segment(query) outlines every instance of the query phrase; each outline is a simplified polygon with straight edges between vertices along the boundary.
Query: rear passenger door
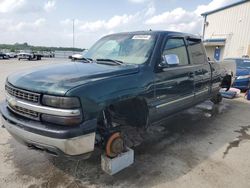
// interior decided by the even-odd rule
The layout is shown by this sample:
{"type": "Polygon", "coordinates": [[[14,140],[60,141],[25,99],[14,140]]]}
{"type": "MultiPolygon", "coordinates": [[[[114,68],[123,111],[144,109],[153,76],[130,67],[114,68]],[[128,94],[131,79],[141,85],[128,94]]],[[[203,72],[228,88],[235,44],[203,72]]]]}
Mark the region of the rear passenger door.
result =
{"type": "Polygon", "coordinates": [[[195,95],[195,100],[196,102],[201,101],[207,98],[209,94],[211,85],[211,69],[207,59],[204,47],[202,43],[201,39],[193,38],[187,38],[188,50],[190,60],[194,68],[194,75],[195,95]]]}
{"type": "Polygon", "coordinates": [[[162,56],[167,55],[173,54],[178,56],[179,60],[179,64],[177,65],[162,68],[156,73],[155,86],[156,106],[157,114],[158,118],[162,118],[169,114],[173,113],[188,106],[193,102],[194,94],[194,74],[193,69],[189,62],[188,54],[186,46],[185,39],[181,37],[175,37],[171,38],[167,38],[166,43],[165,41],[164,47],[161,54],[162,56]]]}

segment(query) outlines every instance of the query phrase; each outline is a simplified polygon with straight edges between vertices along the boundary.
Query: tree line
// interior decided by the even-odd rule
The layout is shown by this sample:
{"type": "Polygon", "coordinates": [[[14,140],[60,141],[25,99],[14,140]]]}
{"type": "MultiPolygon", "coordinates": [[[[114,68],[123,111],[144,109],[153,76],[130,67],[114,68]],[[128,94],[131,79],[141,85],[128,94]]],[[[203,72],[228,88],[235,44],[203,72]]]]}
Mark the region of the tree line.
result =
{"type": "Polygon", "coordinates": [[[85,49],[69,47],[53,47],[37,46],[29,45],[29,44],[25,42],[25,43],[6,44],[0,44],[0,49],[6,49],[12,52],[23,50],[40,51],[72,51],[81,52],[85,50],[85,49]]]}

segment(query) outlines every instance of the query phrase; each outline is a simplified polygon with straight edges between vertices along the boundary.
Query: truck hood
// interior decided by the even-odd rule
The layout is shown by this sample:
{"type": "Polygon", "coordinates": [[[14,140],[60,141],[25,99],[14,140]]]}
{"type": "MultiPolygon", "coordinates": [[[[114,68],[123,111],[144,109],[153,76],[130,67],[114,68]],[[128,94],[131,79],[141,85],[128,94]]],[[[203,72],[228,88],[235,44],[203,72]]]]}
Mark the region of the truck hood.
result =
{"type": "Polygon", "coordinates": [[[9,83],[16,87],[30,91],[49,94],[59,95],[63,95],[69,90],[77,86],[100,80],[124,75],[137,73],[140,70],[138,65],[131,65],[126,64],[118,66],[113,66],[94,63],[71,62],[61,64],[44,66],[39,68],[32,69],[27,71],[20,72],[9,76],[7,80],[9,83]]]}
{"type": "Polygon", "coordinates": [[[246,69],[240,69],[238,68],[236,72],[236,76],[241,76],[250,75],[250,70],[246,69]]]}

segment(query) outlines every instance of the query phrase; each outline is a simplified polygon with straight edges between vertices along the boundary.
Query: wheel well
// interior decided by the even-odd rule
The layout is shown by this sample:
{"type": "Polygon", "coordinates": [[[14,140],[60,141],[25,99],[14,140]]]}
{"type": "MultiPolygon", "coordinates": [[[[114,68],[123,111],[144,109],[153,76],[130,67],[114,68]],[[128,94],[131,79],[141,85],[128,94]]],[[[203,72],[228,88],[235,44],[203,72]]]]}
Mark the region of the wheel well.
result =
{"type": "Polygon", "coordinates": [[[124,125],[139,127],[142,127],[147,125],[148,111],[148,107],[145,99],[139,98],[134,98],[126,100],[117,102],[116,102],[109,105],[105,108],[103,112],[100,113],[100,117],[102,117],[98,119],[103,121],[103,113],[104,111],[108,122],[113,124],[124,125]]]}

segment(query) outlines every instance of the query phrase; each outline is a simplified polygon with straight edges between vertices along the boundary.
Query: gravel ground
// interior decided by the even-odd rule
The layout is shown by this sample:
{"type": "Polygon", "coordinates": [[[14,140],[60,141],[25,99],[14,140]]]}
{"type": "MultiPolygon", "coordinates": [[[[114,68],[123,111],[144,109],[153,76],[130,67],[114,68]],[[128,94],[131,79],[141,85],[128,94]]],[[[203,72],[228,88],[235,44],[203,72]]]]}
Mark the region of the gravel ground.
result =
{"type": "MultiPolygon", "coordinates": [[[[168,187],[175,188],[187,187],[198,188],[203,187],[250,188],[250,162],[249,158],[250,148],[250,135],[249,102],[242,98],[231,100],[224,100],[222,104],[214,106],[208,102],[188,110],[169,118],[163,125],[151,128],[144,134],[138,131],[137,141],[142,143],[135,148],[135,164],[114,176],[110,176],[101,171],[100,162],[100,157],[98,153],[94,154],[89,160],[83,161],[69,161],[55,158],[39,152],[30,150],[16,142],[7,132],[4,128],[0,128],[0,187],[28,187],[32,188],[39,187],[66,187],[70,188],[77,187],[168,187]]],[[[7,75],[19,70],[64,61],[59,59],[47,60],[28,62],[29,61],[3,60],[0,61],[0,101],[4,100],[4,83],[7,75]]]]}

